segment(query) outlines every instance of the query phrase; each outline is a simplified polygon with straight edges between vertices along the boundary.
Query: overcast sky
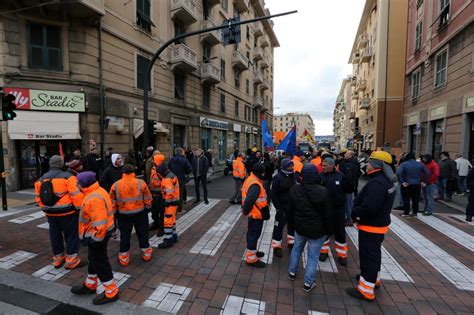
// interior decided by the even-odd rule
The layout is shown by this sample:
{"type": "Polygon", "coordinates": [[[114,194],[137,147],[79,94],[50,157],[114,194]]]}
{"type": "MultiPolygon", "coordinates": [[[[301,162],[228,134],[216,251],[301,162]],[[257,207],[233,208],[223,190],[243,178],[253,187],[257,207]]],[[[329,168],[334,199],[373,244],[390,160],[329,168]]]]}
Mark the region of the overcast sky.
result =
{"type": "Polygon", "coordinates": [[[335,101],[341,85],[342,79],[351,73],[352,66],[347,64],[365,1],[361,0],[265,0],[266,7],[274,14],[298,9],[298,13],[274,19],[274,29],[281,46],[275,49],[274,66],[275,70],[274,87],[274,102],[275,114],[283,114],[289,112],[305,112],[311,115],[315,123],[316,135],[333,134],[332,117],[335,101]]]}

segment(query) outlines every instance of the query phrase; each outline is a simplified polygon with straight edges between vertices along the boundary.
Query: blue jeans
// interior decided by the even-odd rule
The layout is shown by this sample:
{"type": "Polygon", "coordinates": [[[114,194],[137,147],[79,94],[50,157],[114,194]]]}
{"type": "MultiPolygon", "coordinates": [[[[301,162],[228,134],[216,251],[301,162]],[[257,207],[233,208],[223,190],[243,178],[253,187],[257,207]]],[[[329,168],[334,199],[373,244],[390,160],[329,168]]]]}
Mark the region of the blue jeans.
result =
{"type": "Polygon", "coordinates": [[[305,284],[312,284],[315,279],[315,275],[317,271],[320,251],[327,236],[323,236],[318,239],[311,239],[301,235],[295,232],[295,242],[291,254],[288,271],[292,273],[296,273],[298,268],[299,261],[303,252],[306,243],[308,243],[308,254],[304,280],[305,284]]]}
{"type": "Polygon", "coordinates": [[[437,185],[436,184],[433,184],[423,187],[423,194],[425,199],[424,202],[424,210],[429,213],[433,213],[434,199],[434,192],[436,191],[437,187],[437,185]]]}
{"type": "Polygon", "coordinates": [[[440,199],[444,199],[446,193],[447,200],[452,198],[452,191],[450,191],[447,187],[447,185],[448,179],[444,178],[439,178],[438,181],[438,196],[440,199]]]}
{"type": "Polygon", "coordinates": [[[467,176],[458,176],[457,180],[458,182],[458,193],[460,193],[461,194],[466,192],[466,187],[465,185],[467,176]]]}
{"type": "Polygon", "coordinates": [[[353,195],[352,193],[348,194],[347,193],[345,194],[346,198],[346,218],[347,220],[351,220],[351,216],[353,205],[353,195]]]}

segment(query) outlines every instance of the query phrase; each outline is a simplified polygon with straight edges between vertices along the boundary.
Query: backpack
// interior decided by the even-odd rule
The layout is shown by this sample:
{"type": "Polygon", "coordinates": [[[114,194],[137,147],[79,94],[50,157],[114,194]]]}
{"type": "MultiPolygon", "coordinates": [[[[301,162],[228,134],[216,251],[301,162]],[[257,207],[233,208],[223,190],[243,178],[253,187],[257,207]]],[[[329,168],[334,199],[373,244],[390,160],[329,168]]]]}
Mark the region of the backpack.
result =
{"type": "Polygon", "coordinates": [[[40,199],[43,204],[50,207],[55,205],[55,204],[62,198],[57,196],[54,192],[52,180],[48,179],[46,179],[41,183],[40,190],[40,199]]]}

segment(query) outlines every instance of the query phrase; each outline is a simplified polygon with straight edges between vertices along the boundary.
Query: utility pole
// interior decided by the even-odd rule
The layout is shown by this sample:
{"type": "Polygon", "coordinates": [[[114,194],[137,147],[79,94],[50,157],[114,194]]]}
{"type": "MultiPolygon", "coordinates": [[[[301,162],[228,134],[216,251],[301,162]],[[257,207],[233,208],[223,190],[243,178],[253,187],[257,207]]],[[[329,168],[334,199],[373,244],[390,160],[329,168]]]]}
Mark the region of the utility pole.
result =
{"type": "Polygon", "coordinates": [[[228,20],[228,24],[218,26],[200,30],[195,31],[178,35],[164,43],[157,51],[152,58],[150,62],[147,70],[145,74],[144,87],[144,99],[143,103],[144,119],[144,125],[143,150],[143,154],[146,155],[146,148],[148,145],[149,132],[148,127],[148,99],[149,81],[151,77],[151,71],[154,64],[160,55],[166,48],[177,40],[212,31],[226,28],[233,29],[237,26],[250,23],[282,16],[297,13],[295,9],[294,11],[291,11],[273,15],[264,16],[252,19],[242,21],[234,22],[232,20],[228,20]]]}

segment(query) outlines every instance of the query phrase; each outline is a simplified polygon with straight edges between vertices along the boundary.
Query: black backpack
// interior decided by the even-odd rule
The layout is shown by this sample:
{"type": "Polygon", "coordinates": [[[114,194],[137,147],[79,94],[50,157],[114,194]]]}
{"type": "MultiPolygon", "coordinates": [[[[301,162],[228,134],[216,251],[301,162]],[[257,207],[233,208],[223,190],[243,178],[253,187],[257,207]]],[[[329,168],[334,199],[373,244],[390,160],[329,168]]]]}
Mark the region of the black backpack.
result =
{"type": "Polygon", "coordinates": [[[59,197],[54,193],[53,184],[51,179],[45,179],[42,183],[40,187],[40,199],[43,204],[50,207],[55,205],[61,198],[62,197],[59,197]]]}

